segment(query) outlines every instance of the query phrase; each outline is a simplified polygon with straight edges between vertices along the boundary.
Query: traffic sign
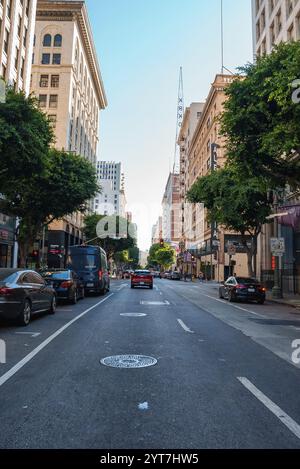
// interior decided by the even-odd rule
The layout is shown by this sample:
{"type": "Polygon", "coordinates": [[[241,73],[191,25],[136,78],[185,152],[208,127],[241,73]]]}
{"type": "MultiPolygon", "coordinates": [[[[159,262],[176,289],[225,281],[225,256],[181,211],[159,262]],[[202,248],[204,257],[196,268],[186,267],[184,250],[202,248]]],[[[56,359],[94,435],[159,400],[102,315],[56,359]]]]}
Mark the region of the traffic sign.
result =
{"type": "Polygon", "coordinates": [[[236,254],[236,246],[233,244],[228,244],[227,250],[229,255],[232,256],[236,254]]]}
{"type": "Polygon", "coordinates": [[[271,251],[273,256],[278,257],[282,257],[285,252],[285,239],[283,238],[271,238],[270,242],[271,246],[271,251]]]}

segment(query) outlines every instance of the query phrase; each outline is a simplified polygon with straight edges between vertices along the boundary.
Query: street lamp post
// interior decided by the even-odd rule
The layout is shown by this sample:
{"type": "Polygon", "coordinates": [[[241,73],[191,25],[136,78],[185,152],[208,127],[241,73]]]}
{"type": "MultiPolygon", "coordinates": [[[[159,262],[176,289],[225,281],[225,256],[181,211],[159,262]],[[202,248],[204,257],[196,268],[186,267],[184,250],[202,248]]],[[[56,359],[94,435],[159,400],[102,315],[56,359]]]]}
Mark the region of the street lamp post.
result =
{"type": "MultiPolygon", "coordinates": [[[[275,256],[275,260],[274,281],[274,285],[272,291],[272,295],[273,299],[279,299],[283,298],[280,279],[280,269],[279,256],[275,256]]],[[[276,215],[274,218],[274,235],[277,239],[279,236],[279,232],[278,228],[279,228],[278,218],[276,215]]],[[[274,200],[273,207],[274,205],[275,216],[278,212],[278,208],[279,204],[278,195],[276,191],[274,191],[274,200]]]]}

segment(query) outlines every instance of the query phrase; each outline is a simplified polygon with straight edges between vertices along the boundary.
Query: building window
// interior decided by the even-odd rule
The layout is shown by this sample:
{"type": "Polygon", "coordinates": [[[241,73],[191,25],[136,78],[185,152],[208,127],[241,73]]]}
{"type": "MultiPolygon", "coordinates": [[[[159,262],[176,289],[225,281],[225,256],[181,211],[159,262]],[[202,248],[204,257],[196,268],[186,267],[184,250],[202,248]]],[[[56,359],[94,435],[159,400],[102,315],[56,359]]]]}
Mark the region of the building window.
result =
{"type": "Polygon", "coordinates": [[[56,34],[58,35],[55,35],[54,40],[54,47],[61,47],[62,45],[62,36],[60,34],[56,34]]]}
{"type": "Polygon", "coordinates": [[[46,65],[50,64],[50,54],[48,53],[44,54],[46,53],[42,54],[42,64],[46,65]]]}
{"type": "Polygon", "coordinates": [[[19,68],[18,67],[19,52],[19,50],[20,49],[16,48],[15,63],[15,69],[19,68]]]}
{"type": "Polygon", "coordinates": [[[45,108],[47,105],[47,95],[45,94],[40,94],[39,97],[39,105],[41,108],[45,108]]]}
{"type": "Polygon", "coordinates": [[[53,54],[52,64],[56,65],[60,65],[61,63],[61,54],[53,54]]]}
{"type": "Polygon", "coordinates": [[[5,29],[4,42],[4,50],[7,55],[8,49],[9,37],[9,33],[7,29],[5,29]]]}
{"type": "Polygon", "coordinates": [[[51,47],[52,39],[52,38],[50,34],[46,34],[43,39],[43,46],[46,47],[51,47]]]}
{"type": "Polygon", "coordinates": [[[50,95],[49,106],[49,108],[57,108],[58,102],[58,95],[50,95]]]}
{"type": "Polygon", "coordinates": [[[27,41],[27,37],[28,31],[26,27],[24,30],[23,44],[25,48],[26,47],[27,41]]]}
{"type": "Polygon", "coordinates": [[[53,128],[55,129],[56,127],[57,119],[57,115],[51,114],[49,115],[48,116],[48,117],[52,127],[53,128]]]}
{"type": "Polygon", "coordinates": [[[49,81],[49,75],[41,75],[40,80],[40,87],[46,87],[44,88],[48,87],[49,81]]]}
{"type": "Polygon", "coordinates": [[[59,88],[59,75],[51,75],[51,87],[54,88],[59,88]]]}

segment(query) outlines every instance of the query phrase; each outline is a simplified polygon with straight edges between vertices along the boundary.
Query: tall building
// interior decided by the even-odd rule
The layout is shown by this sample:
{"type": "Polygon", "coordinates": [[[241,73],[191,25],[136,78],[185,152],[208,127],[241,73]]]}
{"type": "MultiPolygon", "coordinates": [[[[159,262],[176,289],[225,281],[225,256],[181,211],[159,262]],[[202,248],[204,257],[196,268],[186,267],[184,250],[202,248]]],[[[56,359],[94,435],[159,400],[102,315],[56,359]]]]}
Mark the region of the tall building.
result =
{"type": "Polygon", "coordinates": [[[181,235],[180,212],[180,176],[177,174],[171,173],[168,178],[162,202],[163,215],[162,218],[162,236],[165,242],[172,244],[178,244],[180,240],[181,235]]]}
{"type": "MultiPolygon", "coordinates": [[[[294,40],[300,40],[300,0],[252,0],[253,39],[254,55],[258,56],[270,53],[275,45],[281,42],[286,42],[294,40]]],[[[279,212],[289,214],[278,219],[279,221],[278,235],[285,239],[285,246],[286,250],[283,256],[279,258],[279,263],[281,284],[282,292],[287,293],[300,294],[300,205],[299,192],[294,193],[287,193],[286,199],[279,208],[279,212]]],[[[270,288],[273,286],[274,272],[274,259],[272,256],[270,246],[270,239],[278,234],[274,232],[274,225],[271,223],[264,226],[258,242],[257,271],[263,282],[270,288]]]]}
{"type": "Polygon", "coordinates": [[[13,86],[18,90],[23,90],[28,94],[30,86],[31,68],[34,34],[36,8],[37,0],[0,0],[0,75],[8,84],[13,86]]]}
{"type": "MultiPolygon", "coordinates": [[[[182,182],[181,202],[185,201],[186,194],[199,177],[205,176],[216,169],[224,166],[226,159],[226,141],[220,132],[219,116],[223,111],[226,98],[225,89],[236,78],[231,75],[220,75],[216,76],[204,105],[199,103],[191,106],[190,110],[187,110],[179,138],[179,142],[181,146],[181,167],[184,172],[182,182]]],[[[235,257],[235,272],[239,275],[247,275],[247,257],[239,236],[208,220],[206,208],[200,204],[186,204],[184,211],[182,241],[190,256],[181,256],[181,269],[190,274],[198,275],[200,270],[204,270],[207,276],[217,280],[225,280],[231,271],[230,258],[228,252],[228,246],[233,243],[236,247],[237,253],[235,257]],[[193,253],[197,262],[193,263],[190,258],[193,253]],[[185,220],[188,215],[189,220],[185,220]]]]}
{"type": "Polygon", "coordinates": [[[111,215],[115,214],[126,218],[126,208],[125,185],[125,178],[122,169],[121,163],[102,161],[97,161],[97,173],[98,181],[102,189],[101,193],[97,195],[94,201],[94,211],[99,214],[106,215],[111,215]]]}
{"type": "MultiPolygon", "coordinates": [[[[99,114],[107,105],[106,97],[85,2],[81,0],[74,1],[68,0],[38,0],[37,7],[31,90],[37,95],[41,109],[47,113],[53,124],[56,138],[56,147],[82,155],[92,163],[96,165],[99,127],[99,114]]],[[[83,238],[82,230],[83,224],[83,218],[81,214],[75,213],[74,215],[55,222],[51,225],[49,233],[48,258],[49,265],[60,267],[64,264],[69,246],[81,242],[83,238]]]]}
{"type": "Polygon", "coordinates": [[[183,243],[185,248],[191,249],[199,246],[204,240],[204,222],[203,217],[198,205],[196,206],[186,202],[186,194],[191,185],[189,180],[190,176],[189,168],[192,163],[188,157],[191,142],[199,120],[202,114],[204,107],[204,103],[192,103],[185,111],[181,128],[177,144],[178,143],[180,150],[180,195],[181,205],[180,209],[181,237],[181,243],[183,243]]]}
{"type": "Polygon", "coordinates": [[[284,42],[300,39],[300,4],[299,0],[252,0],[253,32],[253,39],[254,55],[259,56],[270,53],[274,45],[284,42]]]}
{"type": "Polygon", "coordinates": [[[152,234],[151,241],[152,245],[154,244],[158,244],[163,237],[162,223],[162,217],[160,216],[157,221],[155,225],[153,225],[152,230],[152,234]]]}
{"type": "MultiPolygon", "coordinates": [[[[36,0],[0,0],[0,78],[4,80],[8,85],[12,86],[17,90],[23,90],[27,95],[29,92],[33,44],[36,7],[36,0]]],[[[5,267],[11,267],[17,263],[17,253],[16,244],[14,243],[15,219],[4,214],[0,214],[0,268],[5,267]]]]}

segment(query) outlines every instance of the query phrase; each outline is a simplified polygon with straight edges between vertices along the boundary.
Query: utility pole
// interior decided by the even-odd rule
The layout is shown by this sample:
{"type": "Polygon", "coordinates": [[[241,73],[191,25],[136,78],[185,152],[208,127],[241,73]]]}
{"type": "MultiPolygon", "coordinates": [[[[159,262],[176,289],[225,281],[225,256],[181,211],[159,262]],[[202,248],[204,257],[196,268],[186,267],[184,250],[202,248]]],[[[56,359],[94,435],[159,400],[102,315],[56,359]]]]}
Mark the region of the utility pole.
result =
{"type": "MultiPolygon", "coordinates": [[[[272,291],[272,297],[275,299],[281,299],[283,296],[281,287],[280,276],[280,266],[279,257],[278,254],[275,258],[274,282],[274,285],[272,291]]],[[[274,196],[274,203],[273,203],[275,215],[274,220],[274,237],[277,238],[279,237],[279,229],[278,231],[279,226],[277,214],[278,214],[278,205],[279,207],[278,193],[275,191],[273,192],[274,196]]]]}

